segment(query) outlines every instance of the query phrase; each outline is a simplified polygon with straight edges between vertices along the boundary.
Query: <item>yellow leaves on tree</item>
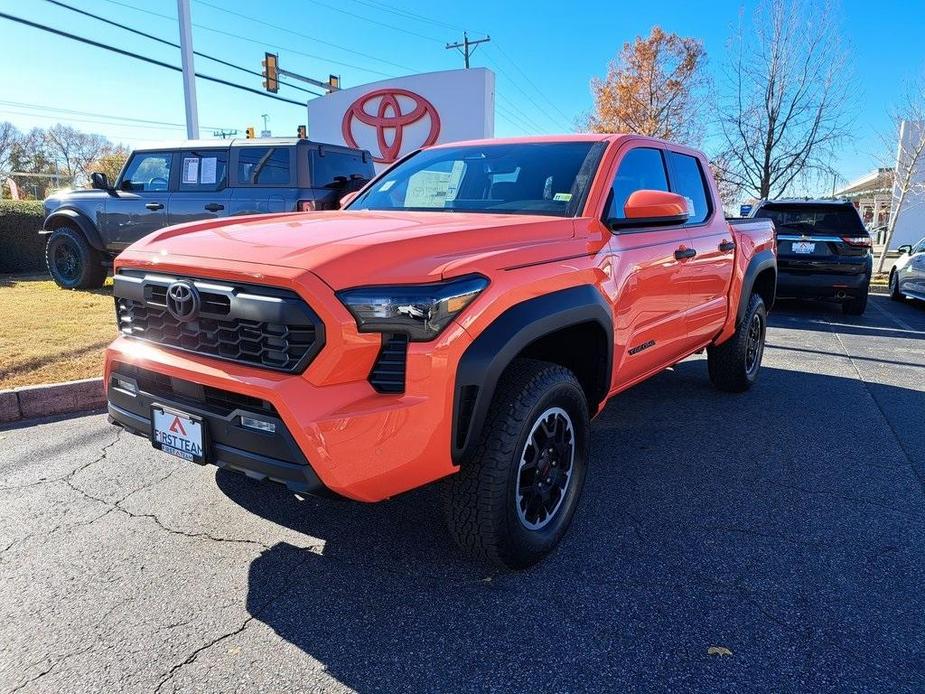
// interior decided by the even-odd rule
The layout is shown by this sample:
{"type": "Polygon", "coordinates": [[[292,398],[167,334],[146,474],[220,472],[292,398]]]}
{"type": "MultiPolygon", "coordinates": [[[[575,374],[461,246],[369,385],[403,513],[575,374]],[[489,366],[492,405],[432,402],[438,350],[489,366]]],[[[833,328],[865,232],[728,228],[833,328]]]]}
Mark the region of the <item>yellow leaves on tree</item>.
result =
{"type": "Polygon", "coordinates": [[[696,143],[700,138],[700,108],[705,80],[702,72],[706,54],[700,41],[666,32],[656,25],[647,38],[638,37],[631,43],[625,44],[618,58],[610,63],[606,77],[593,79],[591,85],[595,100],[595,107],[588,121],[589,131],[605,133],[636,133],[684,143],[696,143]]]}

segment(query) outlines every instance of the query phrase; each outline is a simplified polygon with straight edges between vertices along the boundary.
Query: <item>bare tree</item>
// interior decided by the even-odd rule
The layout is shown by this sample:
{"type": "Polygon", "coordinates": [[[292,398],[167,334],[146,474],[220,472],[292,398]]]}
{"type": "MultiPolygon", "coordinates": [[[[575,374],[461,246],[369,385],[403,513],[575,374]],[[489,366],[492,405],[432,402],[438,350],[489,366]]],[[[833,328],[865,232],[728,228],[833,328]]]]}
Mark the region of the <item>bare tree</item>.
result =
{"type": "Polygon", "coordinates": [[[920,199],[925,195],[925,76],[908,88],[892,116],[894,127],[890,134],[884,138],[888,149],[896,152],[895,160],[889,162],[890,167],[895,165],[893,184],[893,205],[885,233],[884,246],[879,255],[876,272],[882,273],[888,248],[891,242],[898,222],[903,213],[907,211],[911,204],[924,202],[920,199]]]}
{"type": "Polygon", "coordinates": [[[85,182],[89,177],[94,163],[113,150],[113,144],[102,135],[85,133],[69,126],[58,124],[45,130],[45,140],[59,166],[59,172],[78,182],[85,182]]]}
{"type": "Polygon", "coordinates": [[[730,44],[730,60],[726,70],[726,93],[720,102],[719,125],[722,142],[721,156],[727,165],[727,174],[746,193],[759,198],[782,196],[796,182],[812,175],[826,174],[831,181],[834,149],[848,134],[846,60],[838,40],[839,31],[837,19],[831,7],[794,0],[763,0],[752,19],[750,29],[745,29],[742,21],[730,44]]]}
{"type": "Polygon", "coordinates": [[[10,157],[15,144],[20,136],[18,129],[11,123],[7,121],[0,124],[0,175],[4,174],[9,172],[10,157]]]}

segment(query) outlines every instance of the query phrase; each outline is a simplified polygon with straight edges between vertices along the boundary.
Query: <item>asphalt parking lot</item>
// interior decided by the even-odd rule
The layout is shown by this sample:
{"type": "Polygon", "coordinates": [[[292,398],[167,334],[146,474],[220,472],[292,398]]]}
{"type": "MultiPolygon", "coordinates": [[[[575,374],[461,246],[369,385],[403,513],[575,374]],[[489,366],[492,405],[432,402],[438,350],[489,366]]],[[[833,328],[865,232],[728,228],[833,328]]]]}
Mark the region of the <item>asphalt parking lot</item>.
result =
{"type": "Polygon", "coordinates": [[[897,305],[878,295],[862,318],[847,318],[834,306],[782,304],[774,314],[759,385],[736,397],[711,389],[703,357],[693,358],[618,397],[594,425],[592,467],[576,521],[560,550],[533,571],[504,574],[458,557],[443,526],[438,488],[427,488],[376,506],[298,498],[274,486],[176,461],[129,434],[119,435],[100,414],[0,430],[0,691],[484,691],[489,690],[922,691],[925,678],[925,304],[897,305]],[[732,655],[708,656],[712,646],[727,648],[732,655]]]}

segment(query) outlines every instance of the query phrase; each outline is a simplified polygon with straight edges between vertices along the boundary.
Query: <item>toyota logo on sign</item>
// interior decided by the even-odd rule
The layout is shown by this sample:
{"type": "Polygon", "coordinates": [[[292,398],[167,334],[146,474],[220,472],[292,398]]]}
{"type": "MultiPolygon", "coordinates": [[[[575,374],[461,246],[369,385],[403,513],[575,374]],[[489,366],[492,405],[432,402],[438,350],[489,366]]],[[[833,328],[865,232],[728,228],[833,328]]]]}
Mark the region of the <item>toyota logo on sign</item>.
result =
{"type": "Polygon", "coordinates": [[[200,299],[197,290],[189,284],[184,282],[175,282],[168,286],[166,297],[166,306],[169,313],[177,320],[183,322],[189,322],[198,316],[200,305],[200,299]]]}
{"type": "Polygon", "coordinates": [[[359,148],[354,133],[364,127],[374,129],[379,150],[378,156],[374,153],[374,162],[389,164],[398,159],[405,137],[405,128],[424,120],[426,135],[422,140],[411,143],[414,148],[435,144],[440,132],[440,119],[435,107],[421,95],[404,89],[393,88],[378,90],[364,94],[348,107],[342,120],[342,131],[344,139],[351,147],[359,148]]]}

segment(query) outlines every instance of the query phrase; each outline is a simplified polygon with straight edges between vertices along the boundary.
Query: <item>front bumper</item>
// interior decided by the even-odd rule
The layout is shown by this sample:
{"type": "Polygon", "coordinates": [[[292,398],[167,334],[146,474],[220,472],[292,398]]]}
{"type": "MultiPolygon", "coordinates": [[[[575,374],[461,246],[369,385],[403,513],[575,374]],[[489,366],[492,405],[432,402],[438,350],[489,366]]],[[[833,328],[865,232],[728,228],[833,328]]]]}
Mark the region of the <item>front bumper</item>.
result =
{"type": "Polygon", "coordinates": [[[303,374],[287,374],[231,363],[151,345],[126,337],[118,337],[107,350],[104,374],[112,420],[143,435],[150,432],[150,405],[155,401],[204,418],[209,430],[215,464],[283,483],[296,491],[329,492],[358,501],[379,501],[454,473],[451,451],[454,372],[452,368],[471,341],[465,330],[453,323],[434,343],[414,343],[408,348],[405,393],[393,395],[378,394],[367,379],[379,348],[363,348],[370,338],[356,339],[338,356],[330,343],[303,374]],[[141,388],[135,402],[126,401],[126,393],[112,386],[112,376],[134,368],[201,387],[212,388],[268,403],[273,412],[260,414],[278,421],[276,441],[239,427],[234,410],[211,412],[195,400],[175,399],[141,388]],[[342,368],[344,352],[354,356],[342,368]]]}
{"type": "Polygon", "coordinates": [[[257,398],[238,397],[229,392],[206,388],[192,382],[162,377],[155,373],[122,363],[115,365],[109,377],[107,395],[110,421],[135,434],[151,438],[151,414],[153,406],[165,406],[200,417],[209,433],[208,462],[222,468],[234,470],[259,480],[267,479],[284,484],[294,492],[320,494],[326,490],[273,407],[257,398]],[[276,427],[273,434],[246,428],[240,423],[243,416],[269,423],[276,427]],[[130,384],[132,388],[124,388],[122,384],[130,384]]]}

